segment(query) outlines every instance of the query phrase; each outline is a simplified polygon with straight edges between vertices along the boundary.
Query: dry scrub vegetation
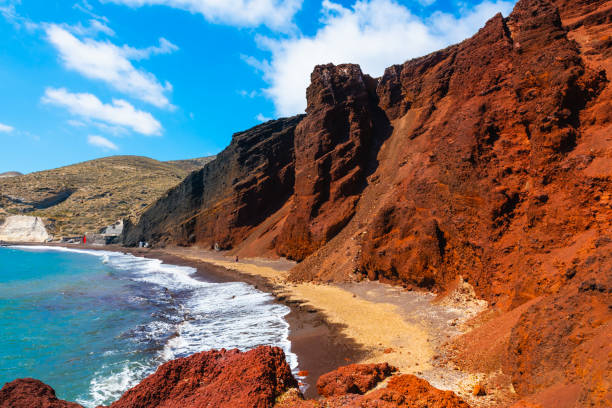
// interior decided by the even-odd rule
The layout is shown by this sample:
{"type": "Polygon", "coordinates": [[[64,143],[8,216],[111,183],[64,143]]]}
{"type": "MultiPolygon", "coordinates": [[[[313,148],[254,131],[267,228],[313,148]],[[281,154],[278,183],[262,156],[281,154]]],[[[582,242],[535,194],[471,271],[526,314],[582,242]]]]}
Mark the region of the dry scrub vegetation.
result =
{"type": "Polygon", "coordinates": [[[156,200],[165,192],[179,183],[190,172],[199,168],[215,157],[168,162],[162,162],[145,157],[133,156],[114,156],[94,160],[55,169],[7,178],[0,178],[0,219],[2,213],[31,215],[45,218],[49,230],[56,236],[80,235],[86,232],[93,232],[122,218],[138,217],[144,208],[156,200]]]}

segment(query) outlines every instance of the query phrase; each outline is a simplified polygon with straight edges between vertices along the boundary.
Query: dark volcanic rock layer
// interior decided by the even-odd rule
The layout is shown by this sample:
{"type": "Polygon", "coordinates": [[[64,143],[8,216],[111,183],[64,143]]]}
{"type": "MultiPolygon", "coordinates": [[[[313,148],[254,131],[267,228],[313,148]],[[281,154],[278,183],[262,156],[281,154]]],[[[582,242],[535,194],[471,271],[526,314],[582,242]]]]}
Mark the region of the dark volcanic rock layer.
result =
{"type": "Polygon", "coordinates": [[[460,275],[500,312],[508,312],[530,302],[514,325],[503,334],[503,355],[497,367],[509,376],[520,398],[554,407],[556,390],[563,389],[566,406],[609,406],[612,376],[610,331],[612,295],[612,86],[612,0],[520,0],[509,17],[495,16],[473,37],[443,50],[388,68],[380,79],[369,78],[356,65],[320,66],[313,71],[306,116],[268,123],[238,135],[216,161],[191,176],[145,213],[138,225],[128,227],[127,244],[143,239],[156,243],[219,245],[240,254],[277,254],[303,261],[291,271],[294,280],[336,281],[366,278],[435,291],[444,290],[460,275]]]}
{"type": "Polygon", "coordinates": [[[180,184],[146,210],[136,225],[129,224],[125,226],[124,241],[125,245],[134,245],[140,241],[186,245],[198,242],[212,246],[216,243],[222,249],[230,248],[244,239],[252,227],[259,224],[283,205],[293,192],[294,180],[294,155],[293,148],[295,127],[304,116],[296,116],[268,122],[247,131],[235,134],[230,145],[202,169],[191,174],[180,184]]]}

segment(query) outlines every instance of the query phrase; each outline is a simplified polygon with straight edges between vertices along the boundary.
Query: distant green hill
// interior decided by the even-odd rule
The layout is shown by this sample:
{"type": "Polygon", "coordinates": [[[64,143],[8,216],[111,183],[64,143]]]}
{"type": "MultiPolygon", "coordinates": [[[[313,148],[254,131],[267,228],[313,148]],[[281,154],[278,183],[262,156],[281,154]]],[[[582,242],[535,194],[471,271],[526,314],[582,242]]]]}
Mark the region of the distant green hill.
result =
{"type": "Polygon", "coordinates": [[[87,232],[94,232],[122,218],[138,216],[144,208],[156,200],[165,192],[179,183],[192,171],[202,167],[215,157],[163,162],[144,157],[134,156],[112,156],[45,171],[9,177],[0,177],[0,213],[36,215],[44,218],[49,231],[57,237],[64,236],[81,235],[87,232]]]}

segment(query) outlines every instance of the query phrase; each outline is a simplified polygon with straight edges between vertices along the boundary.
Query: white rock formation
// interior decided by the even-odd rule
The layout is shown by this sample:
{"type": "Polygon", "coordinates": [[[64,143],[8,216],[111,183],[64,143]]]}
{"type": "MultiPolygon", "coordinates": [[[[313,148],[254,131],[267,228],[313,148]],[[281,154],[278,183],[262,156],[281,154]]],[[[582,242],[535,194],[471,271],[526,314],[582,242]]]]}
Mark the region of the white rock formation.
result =
{"type": "Polygon", "coordinates": [[[0,241],[15,242],[45,242],[51,238],[47,231],[41,218],[37,217],[17,215],[12,216],[8,216],[5,221],[0,227],[0,241]]]}

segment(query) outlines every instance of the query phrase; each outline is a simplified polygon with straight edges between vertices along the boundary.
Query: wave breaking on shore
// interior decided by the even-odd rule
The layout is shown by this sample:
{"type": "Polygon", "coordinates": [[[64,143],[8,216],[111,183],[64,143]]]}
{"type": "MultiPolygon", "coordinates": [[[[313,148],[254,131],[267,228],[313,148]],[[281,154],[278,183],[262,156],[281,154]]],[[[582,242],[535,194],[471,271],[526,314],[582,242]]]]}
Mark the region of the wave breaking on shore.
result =
{"type": "Polygon", "coordinates": [[[271,302],[274,297],[242,282],[229,282],[223,283],[207,282],[194,277],[197,270],[191,267],[165,264],[160,260],[139,257],[119,252],[40,246],[12,246],[14,248],[32,251],[62,251],[98,256],[103,263],[109,266],[116,279],[129,279],[136,290],[126,295],[128,302],[145,306],[152,309],[151,319],[122,334],[134,339],[140,348],[152,351],[149,358],[143,361],[129,359],[109,365],[103,363],[93,375],[87,396],[76,401],[87,407],[93,407],[113,401],[154,371],[164,362],[205,350],[227,348],[237,348],[243,351],[262,345],[273,345],[283,348],[291,369],[295,372],[298,366],[297,356],[291,352],[288,323],[283,319],[291,311],[287,306],[271,302]]]}

